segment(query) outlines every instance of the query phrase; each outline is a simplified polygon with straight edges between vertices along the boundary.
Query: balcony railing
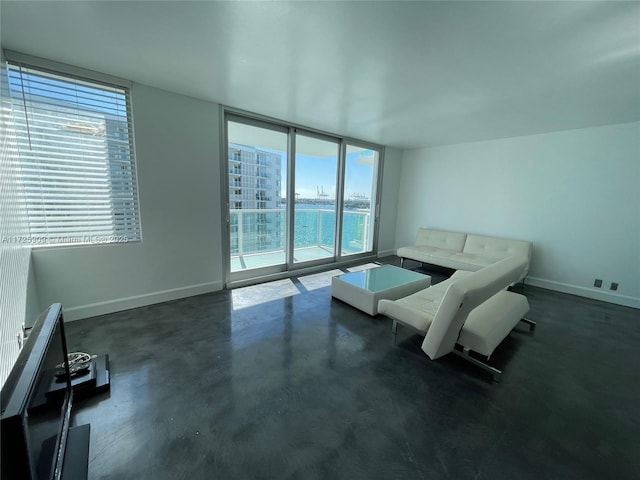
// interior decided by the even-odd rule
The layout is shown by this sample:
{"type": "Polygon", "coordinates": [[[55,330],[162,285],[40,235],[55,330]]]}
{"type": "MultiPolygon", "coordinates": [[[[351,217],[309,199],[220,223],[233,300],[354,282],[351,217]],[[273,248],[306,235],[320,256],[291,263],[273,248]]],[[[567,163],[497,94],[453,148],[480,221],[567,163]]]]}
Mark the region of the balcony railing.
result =
{"type": "MultiPolygon", "coordinates": [[[[230,223],[232,227],[230,242],[232,257],[246,255],[283,251],[285,246],[286,214],[284,209],[230,209],[230,223]]],[[[295,216],[294,248],[321,247],[333,249],[335,234],[335,211],[330,209],[296,209],[295,216]]],[[[343,215],[342,247],[341,251],[343,255],[359,253],[370,250],[370,212],[356,211],[345,211],[343,215]]]]}

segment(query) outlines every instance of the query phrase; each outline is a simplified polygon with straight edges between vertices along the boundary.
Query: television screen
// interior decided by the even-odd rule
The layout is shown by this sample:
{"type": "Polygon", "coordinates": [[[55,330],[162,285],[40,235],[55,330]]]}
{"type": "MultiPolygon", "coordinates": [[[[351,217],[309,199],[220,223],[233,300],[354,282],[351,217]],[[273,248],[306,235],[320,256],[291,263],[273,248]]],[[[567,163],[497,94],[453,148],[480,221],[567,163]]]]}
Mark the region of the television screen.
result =
{"type": "Polygon", "coordinates": [[[2,478],[53,479],[60,479],[70,417],[72,394],[67,358],[67,351],[61,305],[55,303],[38,318],[12,371],[2,389],[2,478]]]}

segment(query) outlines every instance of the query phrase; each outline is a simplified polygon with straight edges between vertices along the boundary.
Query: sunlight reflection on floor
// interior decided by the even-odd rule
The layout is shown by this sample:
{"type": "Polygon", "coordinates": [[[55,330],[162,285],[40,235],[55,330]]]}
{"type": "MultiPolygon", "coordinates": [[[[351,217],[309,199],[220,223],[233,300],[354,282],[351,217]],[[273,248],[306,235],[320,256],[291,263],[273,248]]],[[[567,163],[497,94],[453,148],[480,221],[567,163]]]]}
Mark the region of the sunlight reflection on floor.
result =
{"type": "Polygon", "coordinates": [[[290,279],[283,279],[262,284],[233,289],[231,293],[233,310],[237,310],[253,306],[299,294],[300,292],[290,279]]]}
{"type": "Polygon", "coordinates": [[[331,285],[331,277],[345,273],[343,271],[338,269],[333,270],[299,277],[298,279],[305,289],[309,291],[315,290],[320,288],[327,287],[331,285]]]}

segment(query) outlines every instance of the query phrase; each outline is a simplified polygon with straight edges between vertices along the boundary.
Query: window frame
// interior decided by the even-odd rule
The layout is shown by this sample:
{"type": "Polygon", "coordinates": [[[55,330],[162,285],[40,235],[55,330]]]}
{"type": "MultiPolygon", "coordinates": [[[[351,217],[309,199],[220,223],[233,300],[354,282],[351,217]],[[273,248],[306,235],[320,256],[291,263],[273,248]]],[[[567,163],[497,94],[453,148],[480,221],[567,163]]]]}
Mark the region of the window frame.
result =
{"type": "MultiPolygon", "coordinates": [[[[137,158],[135,150],[135,140],[131,88],[133,83],[121,78],[4,49],[4,60],[6,64],[7,84],[11,82],[9,71],[18,71],[22,68],[29,69],[36,74],[41,73],[45,78],[49,75],[61,77],[61,82],[68,80],[70,86],[75,84],[76,88],[84,82],[88,84],[86,88],[99,90],[102,88],[116,99],[124,102],[123,110],[126,117],[126,125],[117,126],[114,130],[126,129],[127,140],[114,149],[114,139],[108,140],[105,132],[104,168],[106,173],[95,183],[108,192],[104,205],[110,204],[112,209],[110,217],[103,212],[100,215],[106,226],[103,231],[93,230],[86,220],[90,215],[87,208],[79,215],[81,231],[73,231],[73,220],[56,230],[49,230],[47,225],[39,231],[31,214],[25,211],[30,236],[20,239],[19,243],[27,244],[33,248],[43,248],[133,243],[141,243],[143,238],[139,193],[137,158]],[[119,180],[126,183],[123,192],[128,193],[124,198],[125,205],[113,206],[124,199],[114,194],[114,188],[119,180]],[[121,163],[128,172],[120,177],[112,170],[121,163]],[[118,214],[123,215],[129,225],[119,226],[116,219],[118,214]],[[125,206],[129,199],[132,204],[125,206]]],[[[30,136],[32,132],[28,124],[27,108],[29,104],[23,90],[22,95],[23,106],[21,112],[14,112],[10,115],[24,115],[26,125],[22,130],[30,136]]],[[[16,139],[16,155],[20,166],[30,166],[39,160],[26,161],[23,152],[19,150],[16,139]]],[[[87,154],[81,145],[72,145],[72,153],[87,154]]],[[[75,105],[79,112],[90,102],[85,99],[85,104],[71,102],[68,107],[75,105]]],[[[83,171],[83,166],[69,173],[70,177],[83,171]]],[[[11,95],[12,110],[19,99],[11,95]]],[[[36,195],[47,201],[46,194],[41,190],[36,195]]],[[[41,158],[49,160],[51,165],[56,165],[46,153],[41,158]]],[[[48,215],[46,206],[40,217],[46,219],[48,215]]],[[[90,203],[78,203],[79,210],[90,203]]],[[[90,185],[79,180],[77,186],[90,185]]],[[[109,118],[105,115],[105,129],[108,120],[117,121],[109,118]]],[[[65,159],[58,164],[65,167],[65,159]]],[[[56,143],[52,143],[53,148],[60,146],[56,143]]],[[[53,112],[58,107],[53,105],[53,112]]],[[[50,77],[46,80],[56,81],[50,77]]],[[[21,182],[27,181],[21,177],[21,182]]]]}

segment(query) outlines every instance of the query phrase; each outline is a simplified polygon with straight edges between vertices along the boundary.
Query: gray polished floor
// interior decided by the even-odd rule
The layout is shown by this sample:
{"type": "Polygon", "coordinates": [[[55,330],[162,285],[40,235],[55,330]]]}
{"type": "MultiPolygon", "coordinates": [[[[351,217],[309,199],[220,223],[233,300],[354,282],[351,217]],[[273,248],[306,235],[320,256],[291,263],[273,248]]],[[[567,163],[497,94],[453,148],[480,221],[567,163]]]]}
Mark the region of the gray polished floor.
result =
{"type": "MultiPolygon", "coordinates": [[[[531,305],[530,317],[539,324],[532,335],[524,325],[516,328],[494,353],[491,363],[504,371],[501,384],[492,383],[484,372],[453,355],[432,362],[420,351],[420,337],[400,328],[396,346],[391,335],[391,321],[384,317],[372,318],[330,297],[329,274],[317,275],[210,294],[70,323],[67,331],[70,349],[110,354],[112,380],[111,393],[76,402],[75,424],[91,423],[90,479],[519,479],[633,479],[640,473],[640,313],[632,309],[526,286],[523,290],[531,305]]],[[[433,272],[434,283],[445,277],[442,271],[433,272]]]]}

